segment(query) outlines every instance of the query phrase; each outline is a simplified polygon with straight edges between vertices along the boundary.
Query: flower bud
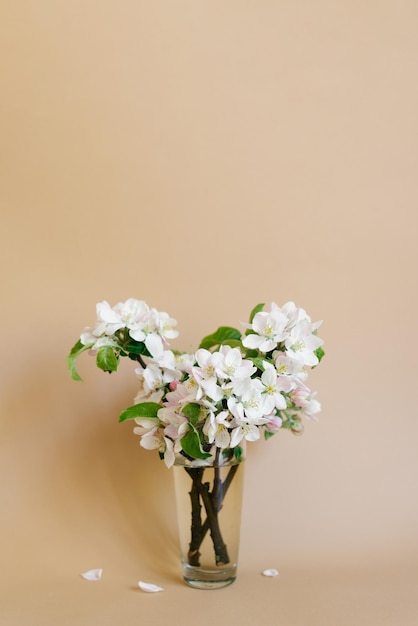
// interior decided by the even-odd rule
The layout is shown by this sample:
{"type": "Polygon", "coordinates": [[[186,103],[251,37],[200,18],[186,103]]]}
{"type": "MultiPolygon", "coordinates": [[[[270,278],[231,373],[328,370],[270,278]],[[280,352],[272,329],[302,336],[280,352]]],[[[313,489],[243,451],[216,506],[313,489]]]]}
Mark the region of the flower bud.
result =
{"type": "Polygon", "coordinates": [[[295,418],[293,422],[291,427],[291,431],[296,435],[302,435],[303,433],[304,427],[300,419],[295,418]]]}

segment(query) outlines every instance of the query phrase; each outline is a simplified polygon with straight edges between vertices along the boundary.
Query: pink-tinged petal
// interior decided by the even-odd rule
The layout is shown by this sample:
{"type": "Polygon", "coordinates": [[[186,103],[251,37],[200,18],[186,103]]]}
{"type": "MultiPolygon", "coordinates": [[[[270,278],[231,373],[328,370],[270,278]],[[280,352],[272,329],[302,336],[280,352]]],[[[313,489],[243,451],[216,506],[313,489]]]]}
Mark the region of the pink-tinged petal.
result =
{"type": "Polygon", "coordinates": [[[282,426],[282,420],[279,416],[273,415],[268,417],[269,421],[266,425],[266,430],[269,432],[274,433],[278,431],[282,426]]]}
{"type": "Polygon", "coordinates": [[[174,450],[174,446],[173,442],[169,439],[165,437],[164,439],[166,446],[166,448],[164,454],[164,462],[167,468],[171,468],[174,464],[175,458],[174,450]]]}
{"type": "Polygon", "coordinates": [[[159,437],[154,434],[155,433],[157,429],[151,431],[143,435],[140,441],[140,445],[145,449],[150,450],[159,449],[160,445],[161,442],[159,437]]]}

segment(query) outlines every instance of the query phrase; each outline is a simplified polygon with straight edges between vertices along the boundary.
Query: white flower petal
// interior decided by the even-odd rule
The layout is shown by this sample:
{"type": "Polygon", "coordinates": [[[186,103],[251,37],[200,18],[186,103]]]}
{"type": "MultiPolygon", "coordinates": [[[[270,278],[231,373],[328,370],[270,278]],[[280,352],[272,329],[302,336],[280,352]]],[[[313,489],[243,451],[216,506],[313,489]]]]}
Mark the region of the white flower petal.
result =
{"type": "Polygon", "coordinates": [[[164,352],[163,342],[160,336],[154,333],[149,333],[145,340],[145,344],[149,352],[155,359],[161,357],[164,352]]]}
{"type": "Polygon", "coordinates": [[[91,581],[97,581],[101,579],[103,573],[103,569],[99,568],[97,569],[92,569],[85,572],[80,575],[86,580],[91,581]]]}
{"type": "Polygon", "coordinates": [[[262,573],[264,576],[269,577],[273,577],[278,576],[279,573],[277,569],[271,568],[267,569],[265,569],[262,573]]]}
{"type": "Polygon", "coordinates": [[[153,584],[144,582],[143,581],[139,581],[138,583],[138,587],[143,591],[151,593],[159,592],[164,590],[163,588],[153,584]]]}

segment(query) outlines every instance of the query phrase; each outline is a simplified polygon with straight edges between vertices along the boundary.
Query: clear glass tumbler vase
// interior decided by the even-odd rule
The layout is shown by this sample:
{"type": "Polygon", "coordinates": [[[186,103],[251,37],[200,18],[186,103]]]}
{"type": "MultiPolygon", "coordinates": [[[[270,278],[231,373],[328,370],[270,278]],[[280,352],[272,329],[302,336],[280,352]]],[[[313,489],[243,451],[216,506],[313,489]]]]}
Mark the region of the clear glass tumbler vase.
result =
{"type": "Polygon", "coordinates": [[[173,468],[174,476],[180,549],[184,581],[190,586],[201,589],[215,589],[229,585],[236,579],[237,571],[240,533],[244,469],[243,457],[238,462],[234,455],[217,455],[210,463],[199,461],[189,461],[180,455],[173,468]]]}

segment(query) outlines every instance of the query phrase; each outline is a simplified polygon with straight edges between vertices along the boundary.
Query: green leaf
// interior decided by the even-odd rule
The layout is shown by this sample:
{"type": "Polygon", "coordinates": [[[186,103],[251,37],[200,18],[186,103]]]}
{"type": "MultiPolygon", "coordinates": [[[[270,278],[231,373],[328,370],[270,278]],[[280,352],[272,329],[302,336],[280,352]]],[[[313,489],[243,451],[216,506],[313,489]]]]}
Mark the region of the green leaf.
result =
{"type": "Polygon", "coordinates": [[[227,345],[231,347],[232,348],[237,348],[235,347],[242,348],[242,344],[241,340],[235,339],[229,339],[231,340],[226,340],[222,342],[222,345],[227,345]]]}
{"type": "Polygon", "coordinates": [[[265,303],[260,303],[254,307],[250,314],[249,323],[252,323],[255,316],[258,312],[262,311],[265,305],[265,303]]]}
{"type": "Polygon", "coordinates": [[[258,350],[248,349],[247,349],[245,353],[245,358],[249,359],[256,358],[257,358],[259,353],[258,350]]]}
{"type": "Polygon", "coordinates": [[[194,425],[199,421],[201,410],[201,405],[197,403],[190,403],[186,405],[185,405],[182,411],[183,415],[188,418],[189,421],[194,425]]]}
{"type": "Polygon", "coordinates": [[[98,350],[96,358],[96,363],[99,368],[106,372],[112,372],[117,370],[118,366],[118,359],[116,356],[113,348],[109,346],[104,346],[98,350]]]}
{"type": "Polygon", "coordinates": [[[264,431],[264,436],[265,440],[267,440],[273,436],[274,436],[275,433],[265,430],[264,431]]]}
{"type": "Polygon", "coordinates": [[[119,422],[140,417],[156,418],[159,410],[161,409],[161,405],[157,403],[151,402],[144,402],[132,406],[126,409],[120,414],[119,418],[119,422]]]}
{"type": "Polygon", "coordinates": [[[194,459],[205,459],[211,456],[209,453],[206,453],[202,450],[199,436],[195,428],[190,424],[190,428],[186,435],[181,438],[180,443],[183,450],[188,456],[194,459]]]}
{"type": "Polygon", "coordinates": [[[258,357],[249,357],[249,358],[257,368],[258,369],[262,371],[264,371],[265,367],[264,365],[265,359],[258,357]]]}
{"type": "Polygon", "coordinates": [[[234,455],[237,461],[240,462],[243,460],[243,450],[240,446],[236,446],[234,449],[234,455]]]}
{"type": "Polygon", "coordinates": [[[315,354],[317,357],[319,362],[320,362],[325,354],[324,350],[320,347],[315,350],[315,354]]]}
{"type": "Polygon", "coordinates": [[[138,354],[142,355],[149,356],[150,354],[145,345],[143,342],[137,342],[133,340],[130,340],[123,348],[126,352],[131,353],[136,355],[138,354]]]}
{"type": "Polygon", "coordinates": [[[73,380],[81,381],[82,379],[76,370],[76,361],[79,355],[83,352],[91,348],[95,344],[91,343],[86,345],[79,340],[73,347],[70,352],[67,358],[67,365],[73,380]]]}
{"type": "Polygon", "coordinates": [[[217,329],[214,333],[203,338],[200,344],[199,348],[209,349],[215,346],[228,343],[232,341],[236,341],[240,342],[241,338],[241,333],[236,329],[231,327],[223,326],[217,329]]]}

